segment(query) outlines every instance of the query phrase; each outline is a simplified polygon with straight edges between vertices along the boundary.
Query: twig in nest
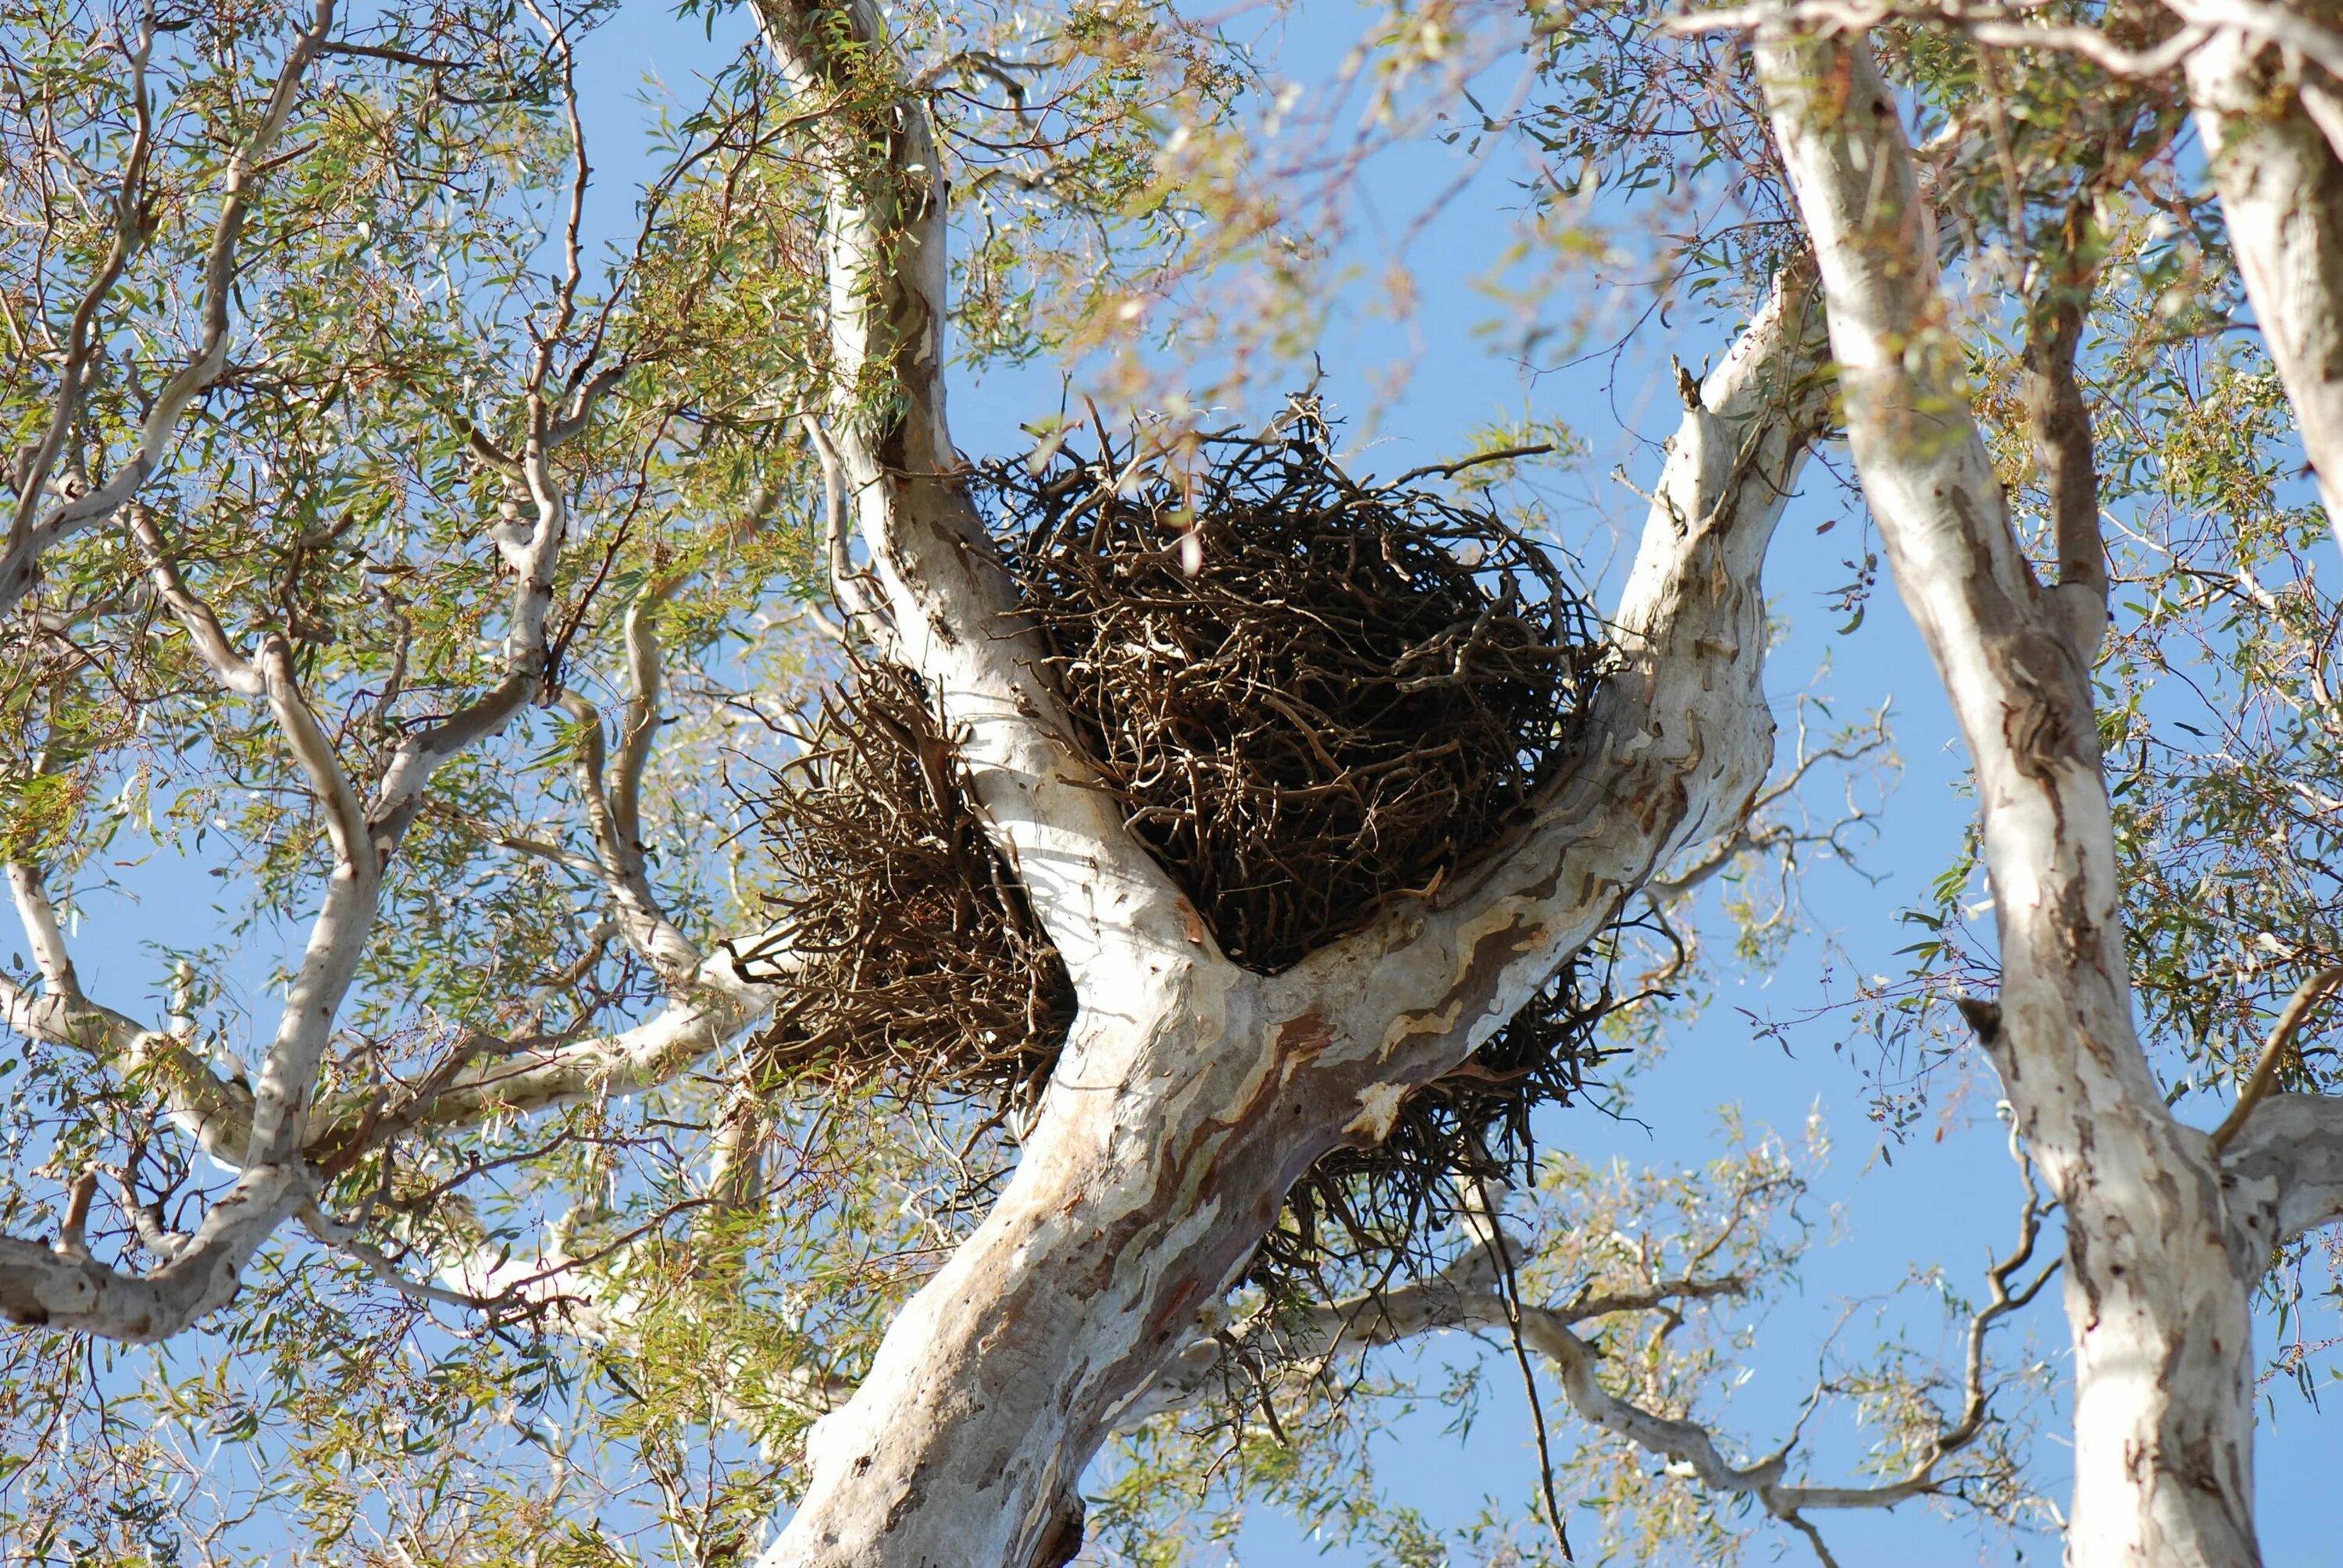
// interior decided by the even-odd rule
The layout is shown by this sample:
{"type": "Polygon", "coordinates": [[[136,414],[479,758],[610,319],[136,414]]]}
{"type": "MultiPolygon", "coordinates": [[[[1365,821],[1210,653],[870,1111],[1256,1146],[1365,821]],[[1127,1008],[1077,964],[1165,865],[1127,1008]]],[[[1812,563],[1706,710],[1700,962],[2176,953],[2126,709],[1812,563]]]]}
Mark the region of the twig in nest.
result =
{"type": "MultiPolygon", "coordinates": [[[[769,940],[793,966],[786,1000],[758,1043],[756,1070],[769,1080],[812,1074],[830,1082],[878,1082],[910,1096],[943,1091],[989,1092],[1011,1102],[1030,1101],[1048,1077],[1075,1010],[1071,986],[1063,966],[985,835],[950,765],[951,749],[913,676],[895,665],[858,662],[850,684],[825,700],[807,751],[779,771],[757,804],[787,884],[768,896],[778,917],[769,940]]],[[[738,960],[750,975],[770,954],[751,949],[738,960]]]]}

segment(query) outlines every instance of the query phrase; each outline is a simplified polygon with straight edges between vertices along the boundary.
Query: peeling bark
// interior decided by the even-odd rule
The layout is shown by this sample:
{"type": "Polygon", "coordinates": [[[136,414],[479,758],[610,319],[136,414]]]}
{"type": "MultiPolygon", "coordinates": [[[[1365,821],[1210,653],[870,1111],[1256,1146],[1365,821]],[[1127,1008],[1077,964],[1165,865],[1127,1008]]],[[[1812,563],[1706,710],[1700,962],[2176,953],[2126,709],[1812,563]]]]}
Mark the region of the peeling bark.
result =
{"type": "MultiPolygon", "coordinates": [[[[921,111],[906,98],[863,126],[830,116],[813,122],[831,192],[832,343],[842,382],[830,424],[897,644],[954,723],[977,797],[1073,975],[1082,1006],[1009,1188],[985,1221],[892,1324],[860,1390],[809,1435],[809,1494],[763,1562],[769,1567],[1049,1563],[1064,1549],[1081,1470],[1242,1268],[1292,1182],[1332,1147],[1372,1135],[1374,1110],[1469,1056],[1674,850],[1737,828],[1771,761],[1772,725],[1759,684],[1764,618],[1757,568],[1799,460],[1826,414],[1815,373],[1821,347],[1807,284],[1793,277],[1704,388],[1677,435],[1618,618],[1625,665],[1595,705],[1584,759],[1554,786],[1529,827],[1430,900],[1398,902],[1367,930],[1270,979],[1222,960],[1190,905],[1098,791],[970,501],[945,426],[937,327],[944,316],[942,196],[921,111]],[[888,378],[902,389],[887,420],[873,421],[855,400],[888,378]]],[[[840,94],[828,51],[843,30],[867,64],[887,43],[874,10],[765,6],[766,36],[800,92],[820,102],[840,94]]]]}
{"type": "Polygon", "coordinates": [[[1821,266],[1854,455],[1901,592],[1935,659],[1966,737],[1976,772],[2005,974],[1997,1005],[1971,1013],[2018,1117],[2021,1136],[2066,1211],[2066,1306],[2076,1349],[2076,1485],[2067,1550],[2077,1568],[2152,1563],[2246,1565],[2259,1562],[2252,1515],[2249,1287],[2265,1260],[2242,1248],[2207,1140],[2171,1117],[2133,1028],[2109,815],[2087,667],[2064,616],[2021,555],[1968,401],[1958,343],[1950,336],[1927,220],[1896,108],[1862,43],[1761,31],[1758,64],[1791,178],[1821,266]]]}

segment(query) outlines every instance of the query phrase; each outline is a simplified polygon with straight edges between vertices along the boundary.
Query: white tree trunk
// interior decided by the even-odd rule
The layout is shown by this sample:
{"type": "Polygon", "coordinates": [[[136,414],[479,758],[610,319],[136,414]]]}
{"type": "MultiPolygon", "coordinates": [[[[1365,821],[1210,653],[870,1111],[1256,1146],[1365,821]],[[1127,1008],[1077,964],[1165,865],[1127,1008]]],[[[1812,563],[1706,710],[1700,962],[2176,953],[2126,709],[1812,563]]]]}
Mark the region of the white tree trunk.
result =
{"type": "Polygon", "coordinates": [[[2318,67],[2239,30],[2219,31],[2188,56],[2186,80],[2235,255],[2266,344],[2287,390],[2333,528],[2343,530],[2343,165],[2330,138],[2343,137],[2343,99],[2318,67]]]}
{"type": "Polygon", "coordinates": [[[1783,150],[1822,270],[1853,452],[1901,592],[1944,678],[1976,769],[2004,970],[1999,1001],[1968,1010],[2019,1118],[2022,1135],[2065,1207],[2068,1241],[2066,1305],[2076,1349],[2076,1481],[2068,1553],[2077,1568],[2180,1564],[2243,1568],[2258,1561],[2252,1518],[2249,1286],[2266,1263],[2231,1214],[2207,1140],[2169,1115],[2133,1028],[2107,794],[2085,657],[2018,549],[1990,461],[1971,415],[1960,354],[1937,284],[1932,235],[1896,109],[1862,44],[1761,34],[1758,59],[1783,150]]]}
{"type": "MultiPolygon", "coordinates": [[[[1584,760],[1558,783],[1518,843],[1282,975],[1265,980],[1223,960],[1193,909],[1088,783],[1090,773],[965,494],[944,422],[940,373],[944,218],[925,121],[908,102],[869,126],[832,119],[821,151],[832,188],[833,340],[841,367],[881,353],[906,397],[899,422],[870,428],[841,395],[836,440],[901,654],[918,668],[959,731],[977,795],[1075,979],[1081,1009],[1011,1185],[978,1230],[893,1323],[860,1390],[810,1433],[809,1495],[763,1560],[769,1568],[1055,1563],[1078,1543],[1080,1473],[1120,1416],[1176,1356],[1264,1232],[1292,1181],[1336,1144],[1381,1137],[1398,1096],[1460,1064],[1676,849],[1737,827],[1770,762],[1772,727],[1758,680],[1765,627],[1757,568],[1800,457],[1825,412],[1814,374],[1821,347],[1806,286],[1789,284],[1709,383],[1677,438],[1619,617],[1625,666],[1599,699],[1584,760]]],[[[875,11],[766,5],[767,36],[792,78],[817,104],[831,93],[830,47],[841,20],[868,51],[886,46],[875,11]]]]}
{"type": "Polygon", "coordinates": [[[1033,1564],[1067,1545],[1079,1474],[1123,1411],[1176,1356],[1250,1253],[1293,1180],[1336,1144],[1380,1137],[1396,1096],[1459,1064],[1676,849],[1735,826],[1770,758],[1771,725],[1756,681],[1763,630],[1756,570],[1798,448],[1795,420],[1814,417],[1812,397],[1765,398],[1813,362],[1796,299],[1763,319],[1745,350],[1712,378],[1708,407],[1690,417],[1620,618],[1644,634],[1596,716],[1586,761],[1563,780],[1523,844],[1457,879],[1445,900],[1395,908],[1373,927],[1272,980],[1240,971],[1187,936],[1091,968],[1081,1012],[1009,1190],[980,1227],[891,1326],[869,1377],[846,1407],[820,1422],[808,1445],[813,1482],[804,1503],[763,1562],[778,1565],[1033,1564]]]}

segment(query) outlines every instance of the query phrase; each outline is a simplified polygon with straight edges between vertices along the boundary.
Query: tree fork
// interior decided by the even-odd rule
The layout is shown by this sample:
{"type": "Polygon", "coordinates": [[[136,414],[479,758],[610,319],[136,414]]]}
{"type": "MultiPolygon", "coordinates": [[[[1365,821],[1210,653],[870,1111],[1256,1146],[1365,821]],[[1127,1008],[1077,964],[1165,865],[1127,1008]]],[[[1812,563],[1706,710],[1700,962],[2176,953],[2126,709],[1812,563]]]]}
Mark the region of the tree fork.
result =
{"type": "MultiPolygon", "coordinates": [[[[834,117],[809,116],[842,218],[831,234],[831,335],[843,389],[866,386],[871,368],[902,390],[891,418],[876,426],[841,389],[830,423],[899,643],[964,740],[961,756],[994,836],[1068,962],[1083,1005],[1013,1178],[994,1210],[892,1324],[860,1390],[809,1433],[808,1496],[762,1562],[769,1568],[1045,1563],[1062,1549],[1080,1473],[1122,1413],[1174,1360],[1267,1229],[1288,1186],[1330,1148],[1381,1136],[1376,1109],[1462,1062],[1674,851],[1738,829],[1770,765],[1773,728],[1759,682],[1765,628],[1757,572],[1800,459],[1826,417],[1810,277],[1794,271],[1694,402],[1675,439],[1618,615],[1624,666],[1595,701],[1584,757],[1554,783],[1523,836],[1463,869],[1433,900],[1399,901],[1366,930],[1274,978],[1248,973],[1222,958],[1190,905],[1096,790],[1053,691],[1039,684],[1008,587],[955,469],[940,379],[944,212],[924,116],[907,91],[868,136],[834,117]]],[[[766,38],[800,94],[837,101],[833,51],[849,39],[863,68],[887,45],[875,11],[765,7],[766,38]]]]}

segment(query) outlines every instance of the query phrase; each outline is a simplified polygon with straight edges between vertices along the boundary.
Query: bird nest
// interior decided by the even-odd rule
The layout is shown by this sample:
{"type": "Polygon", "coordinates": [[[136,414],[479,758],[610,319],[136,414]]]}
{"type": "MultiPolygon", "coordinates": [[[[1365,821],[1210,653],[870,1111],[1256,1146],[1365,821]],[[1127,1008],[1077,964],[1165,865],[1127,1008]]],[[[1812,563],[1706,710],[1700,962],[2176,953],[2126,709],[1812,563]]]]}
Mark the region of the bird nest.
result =
{"type": "MultiPolygon", "coordinates": [[[[1272,973],[1366,923],[1390,896],[1434,890],[1453,867],[1512,826],[1574,749],[1604,655],[1597,623],[1545,550],[1490,513],[1422,485],[1355,482],[1333,460],[1323,425],[1302,414],[1265,437],[1209,436],[1168,458],[1101,443],[1087,458],[1064,447],[981,470],[976,484],[1057,686],[1106,788],[1238,963],[1272,973]]],[[[1027,1101],[1045,1081],[1073,1017],[1066,972],[969,806],[949,742],[912,676],[863,663],[823,709],[812,743],[761,805],[785,876],[773,953],[742,955],[749,973],[789,966],[788,1000],[763,1037],[763,1058],[775,1069],[1027,1101]]],[[[1411,1096],[1382,1146],[1332,1153],[1297,1188],[1254,1266],[1263,1282],[1407,1249],[1446,1218],[1458,1179],[1506,1174],[1528,1159],[1530,1111],[1578,1093],[1606,997],[1572,965],[1456,1072],[1411,1096]]]]}
{"type": "Polygon", "coordinates": [[[1195,443],[1180,471],[1106,447],[1087,462],[1061,447],[1044,462],[989,465],[981,487],[999,512],[1011,568],[1049,646],[1051,672],[1129,820],[1207,914],[1224,954],[1246,967],[1272,972],[1364,923],[1392,893],[1429,890],[1461,858],[1495,837],[1569,752],[1604,652],[1596,623],[1548,553],[1486,510],[1464,507],[1428,488],[1354,483],[1327,452],[1325,427],[1306,415],[1265,439],[1222,435],[1195,443]]]}
{"type": "Polygon", "coordinates": [[[851,1088],[871,1084],[905,1092],[979,1092],[1010,1104],[1031,1103],[1048,1077],[1076,1010],[1071,980],[976,817],[953,755],[916,676],[898,666],[855,658],[848,679],[825,696],[802,750],[756,794],[769,852],[785,877],[766,897],[773,924],[764,944],[735,953],[739,972],[757,980],[782,980],[777,1010],[757,1042],[753,1064],[763,1087],[809,1077],[851,1088]]]}

